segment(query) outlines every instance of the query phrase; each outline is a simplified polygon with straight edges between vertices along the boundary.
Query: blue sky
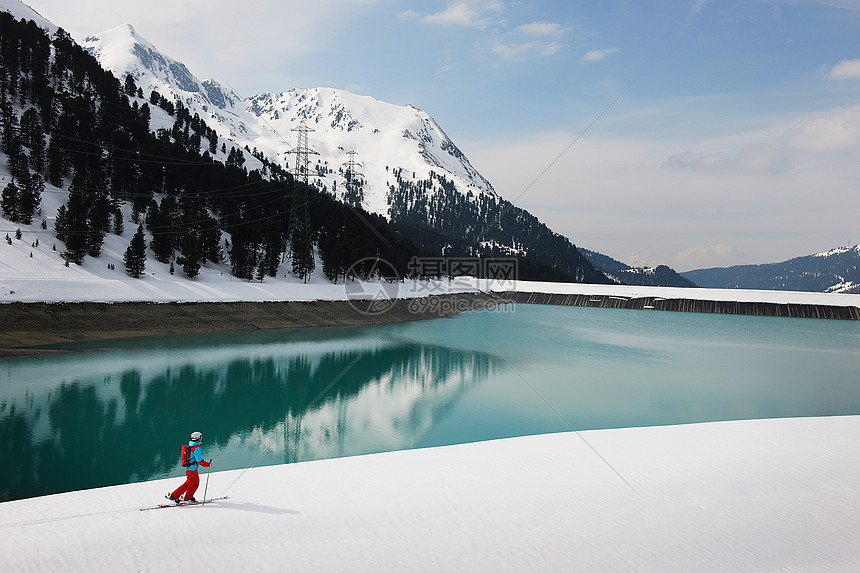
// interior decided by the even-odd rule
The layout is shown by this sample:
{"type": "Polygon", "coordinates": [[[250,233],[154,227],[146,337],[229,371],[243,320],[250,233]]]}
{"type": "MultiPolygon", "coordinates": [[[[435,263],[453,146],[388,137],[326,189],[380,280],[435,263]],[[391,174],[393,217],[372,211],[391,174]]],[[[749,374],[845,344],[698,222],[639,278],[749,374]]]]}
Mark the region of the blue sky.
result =
{"type": "Polygon", "coordinates": [[[591,2],[567,1],[450,0],[182,1],[32,0],[29,5],[79,38],[127,22],[163,52],[186,63],[195,75],[229,84],[242,96],[294,87],[326,86],[351,90],[397,104],[410,103],[429,112],[504,197],[529,210],[580,245],[635,264],[668,264],[680,270],[754,262],[771,262],[860,241],[860,21],[860,1],[834,0],[591,2]],[[560,158],[560,154],[624,91],[624,95],[560,158]]]}

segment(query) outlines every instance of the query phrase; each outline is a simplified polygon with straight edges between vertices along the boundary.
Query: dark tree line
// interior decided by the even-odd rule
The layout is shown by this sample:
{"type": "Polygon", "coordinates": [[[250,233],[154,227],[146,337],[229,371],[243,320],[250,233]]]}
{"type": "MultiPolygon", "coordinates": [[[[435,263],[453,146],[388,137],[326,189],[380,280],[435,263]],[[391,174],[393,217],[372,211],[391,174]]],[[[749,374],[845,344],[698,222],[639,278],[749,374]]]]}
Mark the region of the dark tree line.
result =
{"type": "Polygon", "coordinates": [[[395,184],[389,186],[388,201],[391,221],[403,236],[408,237],[426,249],[449,256],[513,257],[519,260],[518,266],[520,278],[534,280],[570,281],[600,283],[611,282],[586,259],[566,237],[552,231],[532,214],[497,196],[484,192],[463,194],[455,188],[454,182],[432,170],[429,179],[404,178],[402,169],[394,169],[395,184]]]}

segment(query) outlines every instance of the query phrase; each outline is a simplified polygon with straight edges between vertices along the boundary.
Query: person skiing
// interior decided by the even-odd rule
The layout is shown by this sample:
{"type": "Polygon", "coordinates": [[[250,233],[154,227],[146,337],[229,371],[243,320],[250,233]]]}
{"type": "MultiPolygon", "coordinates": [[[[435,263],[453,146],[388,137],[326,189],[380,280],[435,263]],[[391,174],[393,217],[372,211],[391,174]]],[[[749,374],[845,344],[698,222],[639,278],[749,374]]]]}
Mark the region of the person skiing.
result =
{"type": "Polygon", "coordinates": [[[194,495],[199,485],[198,465],[205,467],[209,467],[211,463],[203,460],[200,444],[203,438],[200,432],[196,431],[191,434],[189,445],[190,452],[189,461],[192,463],[186,467],[186,481],[166,497],[178,504],[182,500],[190,502],[196,502],[194,495]],[[184,494],[184,498],[180,497],[184,494]]]}

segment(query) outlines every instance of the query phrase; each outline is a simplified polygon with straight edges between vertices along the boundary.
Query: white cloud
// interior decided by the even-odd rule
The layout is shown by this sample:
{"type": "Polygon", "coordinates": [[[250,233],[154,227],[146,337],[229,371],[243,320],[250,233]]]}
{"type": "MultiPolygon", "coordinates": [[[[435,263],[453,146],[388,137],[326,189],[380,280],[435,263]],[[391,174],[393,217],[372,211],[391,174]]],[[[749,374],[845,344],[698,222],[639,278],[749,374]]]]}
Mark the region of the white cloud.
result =
{"type": "Polygon", "coordinates": [[[668,168],[681,169],[693,169],[702,171],[717,172],[732,171],[751,174],[774,173],[781,172],[789,166],[789,155],[786,150],[774,144],[763,142],[758,142],[746,146],[738,150],[713,152],[697,152],[687,151],[671,155],[661,166],[668,168]]]}
{"type": "Polygon", "coordinates": [[[860,59],[853,60],[844,60],[835,65],[826,75],[827,78],[833,80],[860,79],[860,59]]]}
{"type": "Polygon", "coordinates": [[[567,32],[560,23],[544,20],[515,25],[501,17],[507,6],[501,0],[458,0],[450,3],[442,10],[423,15],[411,10],[400,13],[401,19],[421,22],[435,25],[476,29],[486,33],[486,37],[478,45],[487,46],[491,53],[508,60],[517,60],[535,56],[548,57],[557,53],[565,47],[558,39],[567,32]]]}
{"type": "Polygon", "coordinates": [[[691,10],[693,14],[697,14],[702,12],[705,7],[709,2],[709,0],[695,0],[695,1],[691,10]]]}
{"type": "Polygon", "coordinates": [[[417,20],[421,18],[421,14],[418,13],[412,10],[407,10],[402,12],[398,15],[401,19],[406,20],[417,20]]]}
{"type": "Polygon", "coordinates": [[[476,26],[480,20],[480,16],[478,12],[464,2],[459,2],[449,6],[442,11],[427,15],[422,18],[422,21],[434,24],[464,26],[469,27],[476,26]]]}
{"type": "Polygon", "coordinates": [[[503,43],[498,43],[493,46],[490,51],[499,56],[506,59],[522,59],[530,56],[534,54],[538,54],[543,57],[549,57],[555,54],[560,50],[564,48],[563,44],[553,42],[548,44],[537,42],[523,42],[511,44],[503,43]]]}
{"type": "Polygon", "coordinates": [[[494,16],[504,10],[504,4],[499,0],[460,0],[450,4],[443,10],[423,16],[420,20],[428,23],[447,26],[473,27],[484,29],[496,22],[494,16]]]}
{"type": "Polygon", "coordinates": [[[537,45],[532,42],[527,42],[514,45],[500,44],[495,45],[491,50],[491,52],[507,59],[513,59],[522,57],[531,51],[537,45]]]}
{"type": "Polygon", "coordinates": [[[608,48],[606,49],[589,51],[580,58],[581,63],[595,63],[603,60],[612,55],[619,53],[621,51],[616,48],[608,48]]]}
{"type": "Polygon", "coordinates": [[[554,42],[545,46],[541,54],[543,56],[548,57],[553,55],[563,48],[565,47],[561,44],[556,42],[554,42]]]}
{"type": "Polygon", "coordinates": [[[793,148],[802,151],[821,153],[836,152],[848,150],[855,150],[860,151],[860,105],[850,108],[841,108],[819,113],[802,121],[794,127],[787,131],[785,138],[787,144],[793,148]]]}
{"type": "MultiPolygon", "coordinates": [[[[729,244],[725,243],[714,245],[696,245],[685,248],[672,257],[672,263],[679,268],[686,269],[697,266],[700,261],[709,261],[714,265],[714,261],[718,261],[722,260],[727,261],[733,256],[739,254],[729,244]]],[[[726,266],[731,266],[728,262],[726,266]]]]}
{"type": "Polygon", "coordinates": [[[534,22],[518,26],[516,31],[523,33],[537,35],[545,35],[556,36],[564,33],[564,30],[561,24],[547,21],[543,21],[539,22],[534,22]]]}

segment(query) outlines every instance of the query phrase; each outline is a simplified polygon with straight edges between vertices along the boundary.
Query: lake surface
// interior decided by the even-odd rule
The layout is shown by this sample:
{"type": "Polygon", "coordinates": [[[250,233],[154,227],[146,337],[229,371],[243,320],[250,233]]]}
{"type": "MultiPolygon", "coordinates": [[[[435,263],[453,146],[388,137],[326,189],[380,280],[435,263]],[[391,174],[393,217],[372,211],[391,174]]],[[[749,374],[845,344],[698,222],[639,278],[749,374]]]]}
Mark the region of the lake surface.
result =
{"type": "Polygon", "coordinates": [[[214,458],[215,471],[552,432],[755,418],[860,414],[860,322],[526,305],[517,305],[514,312],[475,311],[448,318],[380,326],[306,329],[118,341],[73,346],[88,351],[53,357],[0,358],[0,501],[185,474],[179,463],[179,449],[193,430],[202,431],[204,456],[214,458]]]}

